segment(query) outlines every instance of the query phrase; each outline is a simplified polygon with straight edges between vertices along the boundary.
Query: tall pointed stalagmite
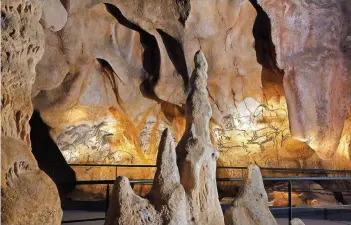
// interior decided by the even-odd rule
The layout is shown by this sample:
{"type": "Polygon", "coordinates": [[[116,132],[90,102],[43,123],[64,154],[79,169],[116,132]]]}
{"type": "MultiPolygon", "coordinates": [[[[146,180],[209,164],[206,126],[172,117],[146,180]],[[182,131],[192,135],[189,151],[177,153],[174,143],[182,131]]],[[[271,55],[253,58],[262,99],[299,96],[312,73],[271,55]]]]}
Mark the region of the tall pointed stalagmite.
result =
{"type": "Polygon", "coordinates": [[[218,158],[218,152],[212,145],[210,138],[209,122],[212,114],[207,87],[207,72],[208,66],[204,55],[200,50],[194,56],[195,69],[192,75],[190,85],[191,89],[186,102],[186,130],[177,147],[177,162],[180,173],[181,183],[186,191],[189,209],[188,214],[189,224],[223,224],[223,215],[219,201],[216,182],[216,162],[218,158]]]}
{"type": "Polygon", "coordinates": [[[146,199],[141,198],[134,193],[129,184],[127,178],[121,177],[117,178],[114,187],[112,200],[109,209],[105,225],[128,224],[173,224],[184,225],[188,224],[215,225],[225,224],[218,196],[216,182],[216,161],[218,157],[218,153],[212,145],[210,140],[209,123],[212,112],[208,99],[207,84],[207,63],[202,52],[198,51],[195,56],[195,69],[192,76],[191,86],[191,90],[187,100],[186,110],[187,128],[177,148],[177,156],[175,151],[170,133],[167,129],[163,132],[159,147],[157,161],[157,168],[152,189],[146,199]],[[177,162],[179,167],[178,171],[177,162]]]}

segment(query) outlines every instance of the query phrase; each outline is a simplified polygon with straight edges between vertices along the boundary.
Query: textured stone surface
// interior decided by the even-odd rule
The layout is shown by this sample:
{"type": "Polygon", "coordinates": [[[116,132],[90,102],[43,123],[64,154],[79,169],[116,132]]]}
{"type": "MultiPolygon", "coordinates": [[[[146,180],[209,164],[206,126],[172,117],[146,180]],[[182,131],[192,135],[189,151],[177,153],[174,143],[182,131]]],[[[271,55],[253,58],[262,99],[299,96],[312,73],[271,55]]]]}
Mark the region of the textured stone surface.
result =
{"type": "Polygon", "coordinates": [[[60,201],[57,189],[53,181],[42,171],[38,167],[37,163],[28,146],[22,141],[9,137],[2,137],[1,142],[1,189],[2,193],[1,202],[1,222],[5,225],[34,225],[61,224],[62,213],[60,201]]]}
{"type": "Polygon", "coordinates": [[[262,224],[277,225],[277,223],[270,211],[268,207],[268,198],[264,188],[262,177],[260,171],[258,167],[254,165],[250,165],[248,168],[248,174],[245,180],[245,184],[232,204],[229,209],[226,210],[225,215],[225,225],[260,225],[262,224]]]}
{"type": "Polygon", "coordinates": [[[1,81],[2,86],[1,91],[2,108],[1,112],[2,120],[7,122],[1,124],[2,136],[9,136],[23,141],[29,144],[29,126],[28,122],[32,112],[31,96],[30,94],[35,77],[35,67],[42,55],[44,50],[44,34],[41,26],[38,22],[41,14],[41,7],[42,3],[35,1],[33,3],[26,1],[2,1],[2,43],[1,70],[2,74],[1,81]]]}
{"type": "MultiPolygon", "coordinates": [[[[58,145],[68,163],[154,164],[162,131],[168,127],[175,142],[179,142],[186,127],[185,116],[185,101],[190,89],[191,72],[194,68],[193,55],[200,48],[208,58],[208,89],[212,114],[209,124],[212,143],[221,152],[218,165],[246,166],[251,163],[267,167],[284,167],[340,169],[351,168],[349,150],[351,141],[349,132],[343,131],[351,94],[349,90],[351,57],[350,28],[346,21],[350,19],[350,7],[345,0],[328,3],[331,7],[325,7],[323,1],[310,1],[303,2],[283,1],[276,4],[272,1],[253,1],[243,0],[214,2],[182,1],[93,1],[79,0],[62,2],[50,0],[45,2],[41,21],[45,28],[45,49],[43,58],[36,67],[37,76],[32,91],[34,105],[47,125],[51,127],[50,134],[58,145]],[[326,163],[326,154],[336,152],[335,160],[326,163]],[[57,9],[50,17],[46,18],[44,13],[57,9]],[[324,26],[319,18],[328,18],[328,23],[324,26]],[[63,28],[57,33],[50,24],[63,28]],[[287,5],[287,11],[281,10],[282,5],[287,5]],[[325,34],[322,39],[317,34],[325,34]]],[[[91,169],[75,168],[78,179],[109,179],[116,175],[113,169],[91,169]]],[[[141,174],[137,172],[120,173],[137,178],[150,178],[154,174],[141,174]]],[[[241,176],[239,172],[219,170],[217,176],[241,176]]]]}
{"type": "Polygon", "coordinates": [[[219,202],[216,181],[216,164],[219,154],[218,150],[212,145],[210,138],[209,122],[211,117],[212,111],[210,106],[207,88],[207,73],[208,65],[204,55],[201,51],[197,51],[194,58],[195,68],[192,75],[190,83],[190,92],[187,99],[185,114],[186,118],[186,129],[176,149],[177,153],[177,162],[180,173],[181,183],[186,191],[190,213],[188,216],[189,223],[200,224],[223,224],[223,214],[219,202]]]}
{"type": "Polygon", "coordinates": [[[172,138],[168,130],[164,130],[159,148],[157,160],[157,169],[152,189],[146,199],[141,198],[135,194],[131,188],[127,178],[123,177],[118,177],[115,183],[112,200],[110,204],[107,218],[105,224],[201,224],[224,224],[223,215],[218,197],[216,181],[216,161],[218,157],[218,153],[212,145],[210,139],[208,124],[211,117],[211,108],[208,100],[207,83],[207,62],[202,52],[198,51],[194,56],[195,68],[190,85],[190,91],[186,105],[186,117],[187,123],[185,132],[175,152],[172,138]]]}
{"type": "Polygon", "coordinates": [[[291,220],[291,225],[304,225],[304,224],[301,219],[297,218],[293,218],[295,219],[291,220]]]}
{"type": "Polygon", "coordinates": [[[284,87],[288,105],[290,125],[292,136],[306,140],[310,138],[310,144],[320,157],[326,160],[331,159],[337,149],[347,114],[351,104],[351,82],[350,71],[348,71],[346,58],[341,49],[347,34],[348,24],[345,15],[350,12],[342,5],[344,1],[298,1],[286,0],[282,1],[268,0],[258,0],[259,3],[271,19],[272,29],[272,39],[276,49],[278,66],[284,70],[284,87]]]}
{"type": "Polygon", "coordinates": [[[176,163],[176,154],[171,135],[167,129],[163,133],[160,144],[157,160],[157,168],[152,189],[148,196],[148,200],[142,198],[135,194],[129,183],[128,177],[118,177],[114,185],[111,202],[109,207],[105,225],[124,224],[187,224],[186,201],[184,189],[180,183],[180,178],[176,163]]]}
{"type": "Polygon", "coordinates": [[[39,170],[37,163],[31,152],[29,130],[29,120],[32,113],[31,92],[35,77],[35,67],[42,55],[44,50],[44,35],[42,27],[39,22],[41,15],[42,5],[43,1],[34,1],[18,0],[14,1],[6,0],[1,3],[1,27],[2,31],[1,56],[1,134],[2,138],[1,143],[1,190],[2,194],[1,215],[2,224],[37,224],[60,224],[62,213],[60,202],[56,186],[53,182],[43,171],[39,170]]]}
{"type": "MultiPolygon", "coordinates": [[[[124,146],[131,145],[126,151],[142,149],[145,158],[154,161],[158,142],[163,129],[169,126],[176,141],[180,139],[185,127],[183,106],[189,87],[190,72],[194,67],[192,60],[195,51],[200,48],[209,57],[209,91],[216,124],[223,124],[227,119],[250,113],[244,109],[240,112],[235,105],[250,97],[258,101],[262,100],[261,79],[261,66],[257,63],[253,43],[252,28],[256,11],[249,1],[224,2],[219,4],[210,1],[204,5],[194,2],[190,11],[190,2],[171,2],[159,3],[151,1],[135,2],[113,1],[109,4],[81,1],[67,1],[64,5],[68,13],[67,22],[60,33],[45,29],[46,47],[43,59],[37,66],[37,76],[33,92],[35,106],[40,112],[44,120],[52,129],[52,135],[62,149],[67,146],[57,139],[61,134],[70,146],[68,151],[75,152],[76,142],[65,132],[74,133],[78,131],[84,133],[80,128],[73,130],[71,124],[75,127],[86,124],[93,127],[112,115],[115,119],[109,120],[125,133],[133,133],[124,146]],[[128,122],[128,128],[124,128],[122,123],[128,122]],[[203,11],[208,12],[209,17],[204,17],[203,11]],[[159,15],[166,19],[160,21],[159,15]],[[47,76],[50,71],[51,77],[47,76]]],[[[89,146],[82,146],[82,142],[89,142],[89,138],[82,137],[79,148],[88,152],[95,151],[89,146]]],[[[70,162],[88,162],[85,153],[78,160],[73,157],[65,157],[70,162]]],[[[121,147],[109,144],[113,154],[118,155],[121,147]]],[[[123,156],[109,160],[114,164],[123,161],[123,156]]],[[[97,156],[91,160],[98,162],[108,162],[102,157],[97,156]]],[[[117,134],[114,138],[120,140],[124,137],[117,134]]]]}

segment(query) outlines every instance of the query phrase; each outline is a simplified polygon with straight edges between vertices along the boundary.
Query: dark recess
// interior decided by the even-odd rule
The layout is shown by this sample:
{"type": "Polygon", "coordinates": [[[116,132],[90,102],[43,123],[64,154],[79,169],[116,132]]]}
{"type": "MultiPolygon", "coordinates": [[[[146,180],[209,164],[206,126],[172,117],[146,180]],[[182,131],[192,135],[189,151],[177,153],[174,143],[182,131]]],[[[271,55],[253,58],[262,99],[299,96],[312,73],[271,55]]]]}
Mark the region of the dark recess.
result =
{"type": "Polygon", "coordinates": [[[178,73],[182,76],[183,81],[184,85],[184,88],[187,92],[188,88],[189,80],[189,76],[186,63],[185,56],[182,45],[173,37],[166,33],[160,29],[156,29],[157,31],[160,35],[165,45],[169,57],[178,73]]]}
{"type": "Polygon", "coordinates": [[[269,18],[265,11],[264,11],[260,5],[258,5],[257,0],[250,0],[257,12],[257,16],[254,23],[253,30],[253,34],[255,41],[255,46],[257,61],[263,66],[267,68],[277,68],[276,63],[276,54],[275,47],[272,41],[271,34],[271,23],[269,18]]]}
{"type": "Polygon", "coordinates": [[[52,139],[49,133],[49,128],[43,121],[37,111],[34,111],[30,121],[31,130],[30,135],[31,139],[32,151],[35,157],[38,162],[39,168],[49,175],[48,176],[55,182],[59,191],[60,196],[63,196],[73,190],[75,186],[74,183],[76,180],[75,172],[70,167],[67,163],[56,144],[52,139]]]}
{"type": "Polygon", "coordinates": [[[180,14],[179,19],[178,19],[180,23],[184,26],[185,26],[185,23],[190,13],[191,7],[190,0],[176,0],[177,6],[178,4],[178,9],[180,14]]]}
{"type": "Polygon", "coordinates": [[[139,32],[140,36],[140,41],[144,49],[143,56],[143,67],[145,71],[145,79],[142,83],[140,88],[144,96],[153,99],[157,101],[158,99],[154,92],[154,88],[157,83],[159,79],[160,73],[160,62],[161,60],[160,55],[160,51],[155,37],[144,30],[124,17],[121,11],[115,6],[109,3],[105,3],[106,8],[109,13],[116,18],[119,23],[124,26],[135,31],[139,32]]]}
{"type": "Polygon", "coordinates": [[[261,79],[264,93],[266,98],[277,94],[281,95],[285,95],[283,87],[283,83],[284,71],[278,68],[276,58],[276,54],[275,47],[272,41],[271,32],[271,22],[267,14],[257,2],[257,0],[250,0],[250,1],[256,10],[257,14],[253,27],[253,34],[255,41],[255,47],[257,62],[262,65],[261,79]],[[274,90],[274,94],[271,92],[274,90]]]}

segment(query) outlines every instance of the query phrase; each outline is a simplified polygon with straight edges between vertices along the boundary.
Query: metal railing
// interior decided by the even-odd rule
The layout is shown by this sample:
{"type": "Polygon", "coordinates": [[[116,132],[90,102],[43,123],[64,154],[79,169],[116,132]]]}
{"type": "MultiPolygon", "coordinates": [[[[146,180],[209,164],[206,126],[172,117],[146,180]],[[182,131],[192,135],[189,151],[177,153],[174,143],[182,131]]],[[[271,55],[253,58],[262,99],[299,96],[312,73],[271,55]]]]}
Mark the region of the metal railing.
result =
{"type": "MultiPolygon", "coordinates": [[[[318,176],[298,177],[300,176],[292,177],[263,177],[263,181],[283,181],[288,182],[288,209],[289,224],[293,217],[293,213],[292,198],[293,187],[292,182],[301,181],[351,181],[351,176],[347,176],[347,174],[351,174],[351,170],[337,170],[315,169],[286,168],[269,168],[261,167],[261,172],[266,171],[282,172],[293,173],[310,173],[314,175],[327,174],[341,174],[346,175],[344,176],[318,176]]],[[[77,181],[73,184],[78,185],[91,185],[102,184],[106,185],[105,212],[105,216],[106,218],[107,210],[109,205],[110,197],[110,185],[114,184],[115,180],[87,180],[83,181],[77,181]]],[[[125,165],[103,164],[69,164],[73,167],[79,166],[88,167],[115,167],[116,178],[118,174],[118,167],[151,168],[157,167],[154,165],[125,165]]],[[[153,184],[153,179],[133,179],[129,181],[132,186],[135,184],[142,184],[149,185],[153,184]]],[[[105,218],[91,218],[92,219],[70,220],[62,221],[62,223],[75,223],[91,221],[98,221],[105,220],[105,218]]],[[[241,182],[245,180],[242,178],[217,178],[217,182],[241,182]]],[[[247,169],[247,167],[232,167],[218,166],[217,169],[238,169],[243,171],[247,169]]],[[[318,189],[314,189],[302,190],[298,189],[294,189],[294,191],[299,192],[309,192],[317,190],[318,189]]],[[[333,190],[328,191],[337,192],[351,192],[351,189],[333,190]]],[[[319,189],[318,190],[326,190],[324,189],[319,189]]],[[[284,189],[278,189],[281,191],[284,189]]]]}

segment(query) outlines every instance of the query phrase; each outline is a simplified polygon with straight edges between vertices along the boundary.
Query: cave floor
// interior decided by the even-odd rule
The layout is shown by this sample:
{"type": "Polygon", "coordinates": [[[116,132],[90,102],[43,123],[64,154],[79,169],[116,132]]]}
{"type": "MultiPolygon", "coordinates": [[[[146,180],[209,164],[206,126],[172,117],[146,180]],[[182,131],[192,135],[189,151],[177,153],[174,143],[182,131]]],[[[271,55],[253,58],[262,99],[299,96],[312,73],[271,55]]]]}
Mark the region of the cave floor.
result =
{"type": "MultiPolygon", "coordinates": [[[[76,220],[94,218],[100,218],[104,217],[105,213],[103,212],[90,211],[76,210],[64,210],[63,216],[63,220],[67,221],[68,220],[76,220]]],[[[332,218],[332,220],[324,220],[319,218],[313,219],[306,219],[302,218],[303,222],[307,225],[351,225],[350,215],[348,215],[342,214],[337,217],[338,221],[333,220],[336,218],[332,218]]],[[[69,224],[82,225],[103,225],[104,221],[102,220],[100,221],[92,221],[75,223],[71,223],[69,224]]],[[[277,221],[279,225],[288,225],[288,219],[286,218],[277,218],[277,221]]]]}

